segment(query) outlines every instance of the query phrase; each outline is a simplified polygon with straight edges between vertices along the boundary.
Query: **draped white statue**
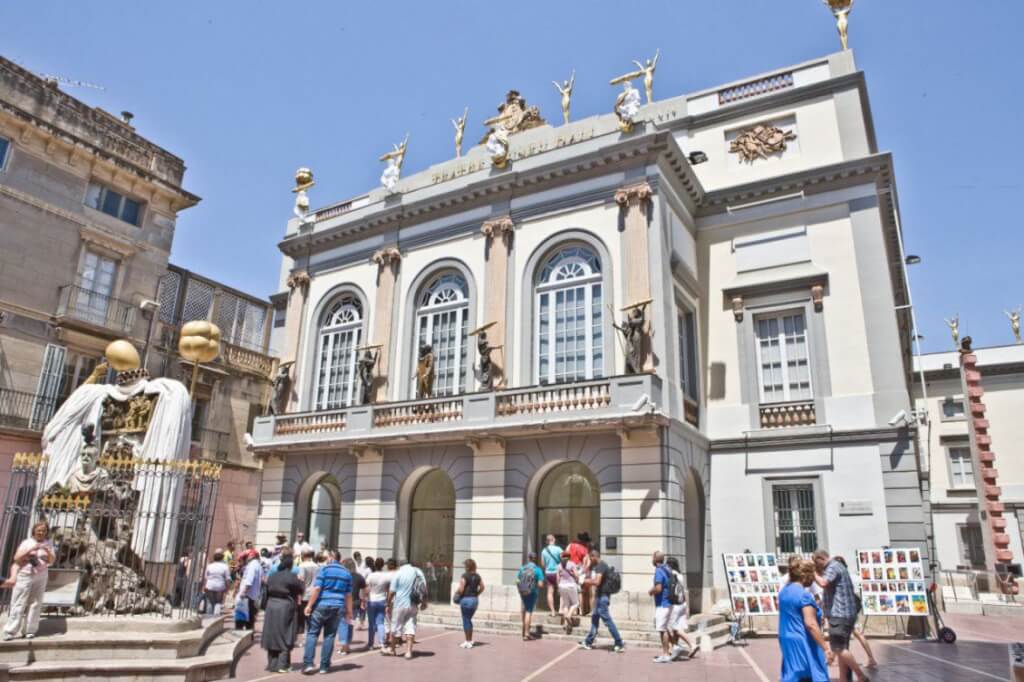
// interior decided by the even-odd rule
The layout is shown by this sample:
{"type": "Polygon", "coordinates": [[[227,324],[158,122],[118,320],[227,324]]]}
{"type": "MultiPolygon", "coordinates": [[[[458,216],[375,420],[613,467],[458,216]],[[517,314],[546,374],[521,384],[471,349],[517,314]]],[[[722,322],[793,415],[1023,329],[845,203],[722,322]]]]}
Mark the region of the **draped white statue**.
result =
{"type": "MultiPolygon", "coordinates": [[[[108,399],[123,403],[139,396],[156,397],[146,428],[133,441],[135,457],[145,460],[188,460],[191,440],[191,400],[182,382],[165,378],[149,379],[146,372],[140,368],[137,351],[127,341],[115,341],[108,346],[105,354],[112,367],[118,370],[117,385],[85,384],[76,389],[60,408],[43,430],[43,452],[50,458],[43,490],[56,485],[67,486],[78,468],[83,443],[82,426],[92,424],[97,434],[96,445],[102,453],[105,439],[113,438],[114,434],[102,432],[101,423],[104,402],[108,399]]],[[[176,477],[145,476],[137,479],[136,488],[141,494],[132,543],[133,549],[139,556],[151,561],[174,561],[174,529],[166,512],[177,507],[181,491],[176,477]]]]}

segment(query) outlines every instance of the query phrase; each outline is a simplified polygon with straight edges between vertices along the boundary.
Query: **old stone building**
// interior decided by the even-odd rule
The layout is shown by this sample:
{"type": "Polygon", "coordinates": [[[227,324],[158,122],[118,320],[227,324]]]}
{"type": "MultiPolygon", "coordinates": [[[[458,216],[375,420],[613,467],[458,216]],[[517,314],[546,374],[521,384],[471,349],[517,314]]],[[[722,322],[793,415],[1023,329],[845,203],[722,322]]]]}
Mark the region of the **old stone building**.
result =
{"type": "Polygon", "coordinates": [[[231,508],[218,515],[218,530],[224,537],[253,532],[258,471],[244,447],[243,436],[266,399],[275,362],[266,354],[269,337],[269,302],[233,290],[168,264],[178,213],[196,204],[200,199],[183,188],[184,161],[138,134],[127,115],[119,118],[70,96],[56,85],[0,57],[0,496],[7,490],[6,475],[14,452],[38,452],[41,430],[62,401],[94,371],[111,339],[126,338],[148,357],[148,368],[153,375],[181,376],[182,370],[175,353],[178,326],[189,319],[212,319],[224,329],[223,355],[201,373],[199,408],[195,416],[194,454],[231,463],[224,477],[222,501],[231,508]]]}
{"type": "Polygon", "coordinates": [[[294,362],[287,413],[255,420],[256,452],[266,459],[257,542],[271,545],[276,532],[303,532],[347,552],[404,557],[426,567],[440,599],[462,560],[472,555],[489,586],[486,609],[517,609],[514,572],[549,532],[564,543],[585,530],[624,577],[625,605],[647,607],[651,552],[660,548],[683,559],[695,610],[725,592],[722,552],[807,552],[821,545],[850,557],[859,545],[924,546],[925,527],[912,428],[889,426],[893,414],[909,410],[909,326],[892,157],[877,147],[864,76],[849,50],[710,89],[643,104],[632,121],[610,113],[560,125],[544,124],[515,91],[502,109],[512,126],[503,158],[500,132],[462,155],[290,222],[282,244],[281,295],[288,298],[282,362],[294,362]],[[374,376],[365,405],[360,378],[367,345],[374,376]]]}

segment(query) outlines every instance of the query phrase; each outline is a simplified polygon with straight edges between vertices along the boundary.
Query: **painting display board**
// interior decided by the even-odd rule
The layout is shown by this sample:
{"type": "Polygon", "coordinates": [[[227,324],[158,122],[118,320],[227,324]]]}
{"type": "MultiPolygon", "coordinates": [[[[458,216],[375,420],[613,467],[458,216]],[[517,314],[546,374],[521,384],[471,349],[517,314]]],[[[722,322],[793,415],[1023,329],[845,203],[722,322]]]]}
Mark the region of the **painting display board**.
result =
{"type": "Polygon", "coordinates": [[[895,548],[891,549],[862,549],[857,551],[858,571],[864,615],[897,616],[927,616],[929,612],[926,582],[920,549],[915,548],[895,548]]]}
{"type": "Polygon", "coordinates": [[[723,557],[733,611],[737,616],[750,615],[777,615],[779,611],[778,602],[778,594],[783,585],[778,566],[776,553],[724,553],[723,557]]]}

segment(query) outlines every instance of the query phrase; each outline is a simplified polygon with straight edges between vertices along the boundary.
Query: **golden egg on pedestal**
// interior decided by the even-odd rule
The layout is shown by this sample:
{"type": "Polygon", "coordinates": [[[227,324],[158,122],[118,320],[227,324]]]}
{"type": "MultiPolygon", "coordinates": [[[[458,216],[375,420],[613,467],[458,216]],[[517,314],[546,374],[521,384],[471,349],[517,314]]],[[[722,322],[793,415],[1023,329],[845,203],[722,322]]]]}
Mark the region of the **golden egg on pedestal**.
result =
{"type": "Polygon", "coordinates": [[[105,349],[104,354],[110,366],[117,372],[127,371],[139,368],[141,363],[140,357],[134,345],[127,341],[122,339],[111,342],[105,349]]]}
{"type": "Polygon", "coordinates": [[[197,320],[185,324],[181,330],[179,344],[179,353],[186,359],[195,363],[210,362],[218,356],[220,349],[221,333],[217,325],[207,321],[197,320]]]}

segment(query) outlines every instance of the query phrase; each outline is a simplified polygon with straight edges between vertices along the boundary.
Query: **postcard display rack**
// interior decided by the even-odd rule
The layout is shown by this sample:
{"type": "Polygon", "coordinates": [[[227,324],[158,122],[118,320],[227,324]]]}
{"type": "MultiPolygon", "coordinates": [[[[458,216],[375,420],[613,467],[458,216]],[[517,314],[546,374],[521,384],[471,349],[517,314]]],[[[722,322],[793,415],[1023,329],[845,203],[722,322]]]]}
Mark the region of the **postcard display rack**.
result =
{"type": "Polygon", "coordinates": [[[778,594],[783,585],[776,554],[772,553],[724,553],[723,558],[732,608],[737,619],[741,622],[744,616],[777,615],[779,611],[778,594]]]}
{"type": "Polygon", "coordinates": [[[929,616],[927,585],[920,550],[916,548],[860,549],[857,554],[862,603],[865,616],[929,616]]]}

